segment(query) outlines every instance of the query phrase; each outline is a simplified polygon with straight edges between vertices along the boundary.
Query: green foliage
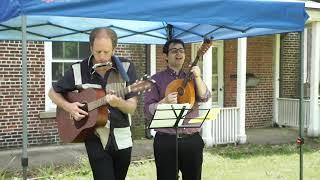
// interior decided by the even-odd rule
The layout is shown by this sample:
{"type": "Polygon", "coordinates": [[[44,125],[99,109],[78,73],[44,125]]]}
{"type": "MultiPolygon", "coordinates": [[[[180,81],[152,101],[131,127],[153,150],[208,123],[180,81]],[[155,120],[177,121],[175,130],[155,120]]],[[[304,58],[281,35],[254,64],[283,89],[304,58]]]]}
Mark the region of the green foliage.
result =
{"type": "Polygon", "coordinates": [[[4,171],[2,172],[0,172],[0,180],[2,180],[6,179],[6,172],[4,171]]]}

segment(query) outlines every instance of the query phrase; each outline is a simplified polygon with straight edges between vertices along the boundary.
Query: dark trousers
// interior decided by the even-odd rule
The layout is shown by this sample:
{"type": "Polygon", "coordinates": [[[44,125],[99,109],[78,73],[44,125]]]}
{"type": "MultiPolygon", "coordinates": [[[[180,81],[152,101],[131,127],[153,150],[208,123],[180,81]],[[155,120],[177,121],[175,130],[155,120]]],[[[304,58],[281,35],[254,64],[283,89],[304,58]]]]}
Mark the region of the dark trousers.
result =
{"type": "MultiPolygon", "coordinates": [[[[178,167],[182,174],[182,180],[200,180],[201,176],[203,157],[203,153],[204,143],[201,136],[197,133],[191,136],[180,138],[178,140],[178,167]]],[[[157,133],[154,140],[154,152],[155,160],[157,171],[157,180],[176,180],[176,146],[175,141],[176,137],[175,135],[161,134],[157,133]]]]}
{"type": "MultiPolygon", "coordinates": [[[[94,180],[125,180],[126,175],[130,164],[131,157],[131,153],[132,147],[116,151],[112,141],[106,150],[104,150],[100,141],[99,137],[94,136],[87,140],[85,143],[86,148],[90,164],[93,174],[94,180]]],[[[109,141],[112,140],[110,137],[109,141]]]]}

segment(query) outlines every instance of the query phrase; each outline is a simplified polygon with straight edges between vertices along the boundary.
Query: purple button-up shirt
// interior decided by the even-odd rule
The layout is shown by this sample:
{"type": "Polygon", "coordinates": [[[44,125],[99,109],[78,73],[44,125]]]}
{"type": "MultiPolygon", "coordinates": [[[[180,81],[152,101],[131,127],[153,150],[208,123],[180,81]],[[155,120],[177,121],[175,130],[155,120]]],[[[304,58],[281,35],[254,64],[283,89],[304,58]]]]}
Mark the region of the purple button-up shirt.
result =
{"type": "MultiPolygon", "coordinates": [[[[145,93],[144,100],[144,111],[146,120],[147,120],[149,124],[156,110],[159,101],[161,101],[165,96],[165,92],[168,85],[168,84],[174,80],[179,79],[183,79],[187,75],[186,73],[182,71],[177,75],[174,70],[173,70],[168,67],[167,68],[167,69],[163,71],[159,72],[152,76],[152,78],[157,82],[149,92],[145,93]]],[[[196,101],[192,109],[187,115],[184,124],[189,123],[186,121],[189,121],[191,117],[192,118],[197,117],[199,114],[198,106],[199,108],[198,102],[204,102],[208,101],[208,100],[211,95],[207,87],[205,95],[201,97],[197,95],[197,88],[195,82],[194,82],[195,86],[195,89],[196,101]]],[[[201,131],[200,130],[200,128],[179,128],[178,131],[179,134],[190,134],[201,131]]],[[[155,130],[157,131],[170,134],[175,134],[175,129],[173,128],[161,128],[155,130]]]]}

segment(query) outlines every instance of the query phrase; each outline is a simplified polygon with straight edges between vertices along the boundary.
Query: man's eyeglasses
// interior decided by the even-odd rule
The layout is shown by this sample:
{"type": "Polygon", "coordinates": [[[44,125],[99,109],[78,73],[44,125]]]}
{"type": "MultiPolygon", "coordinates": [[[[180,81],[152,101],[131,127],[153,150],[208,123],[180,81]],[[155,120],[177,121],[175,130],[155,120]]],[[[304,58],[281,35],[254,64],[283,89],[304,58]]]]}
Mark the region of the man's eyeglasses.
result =
{"type": "Polygon", "coordinates": [[[181,53],[181,54],[185,53],[185,50],[182,48],[176,49],[178,48],[171,48],[173,49],[169,49],[168,51],[174,54],[181,53]]]}

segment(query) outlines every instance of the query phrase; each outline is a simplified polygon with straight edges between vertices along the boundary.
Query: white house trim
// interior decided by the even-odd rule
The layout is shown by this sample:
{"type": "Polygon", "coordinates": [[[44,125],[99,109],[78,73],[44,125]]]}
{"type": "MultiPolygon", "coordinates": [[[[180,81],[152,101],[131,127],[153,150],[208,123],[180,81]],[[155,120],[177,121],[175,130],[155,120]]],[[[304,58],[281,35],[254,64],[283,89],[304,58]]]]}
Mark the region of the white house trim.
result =
{"type": "Polygon", "coordinates": [[[305,7],[308,8],[320,9],[320,3],[319,3],[312,1],[306,1],[305,3],[305,7]]]}
{"type": "MultiPolygon", "coordinates": [[[[150,45],[150,76],[155,74],[156,72],[156,45],[150,45]]],[[[152,129],[151,128],[150,133],[154,138],[156,133],[155,131],[156,130],[152,129]]]]}
{"type": "Polygon", "coordinates": [[[44,46],[45,62],[45,111],[55,111],[56,106],[55,105],[51,100],[48,95],[48,93],[50,89],[52,86],[52,42],[44,42],[44,46]]]}
{"type": "Polygon", "coordinates": [[[218,103],[220,107],[223,107],[224,101],[224,62],[223,64],[224,58],[224,41],[218,41],[213,44],[217,47],[218,47],[218,75],[219,75],[218,82],[218,103]],[[223,62],[219,62],[220,60],[223,62]]]}
{"type": "Polygon", "coordinates": [[[150,62],[151,60],[150,65],[150,75],[152,75],[156,73],[156,45],[150,45],[150,62]]]}
{"type": "Polygon", "coordinates": [[[306,23],[307,24],[311,23],[315,21],[320,21],[320,3],[309,1],[308,0],[305,4],[305,6],[307,9],[307,13],[309,16],[309,17],[306,23]]]}

